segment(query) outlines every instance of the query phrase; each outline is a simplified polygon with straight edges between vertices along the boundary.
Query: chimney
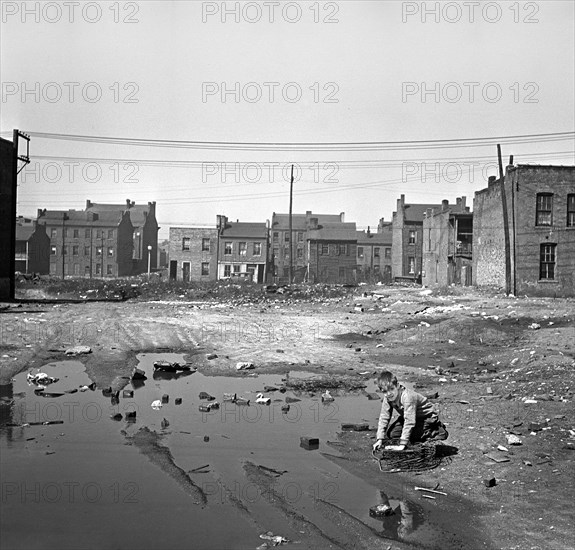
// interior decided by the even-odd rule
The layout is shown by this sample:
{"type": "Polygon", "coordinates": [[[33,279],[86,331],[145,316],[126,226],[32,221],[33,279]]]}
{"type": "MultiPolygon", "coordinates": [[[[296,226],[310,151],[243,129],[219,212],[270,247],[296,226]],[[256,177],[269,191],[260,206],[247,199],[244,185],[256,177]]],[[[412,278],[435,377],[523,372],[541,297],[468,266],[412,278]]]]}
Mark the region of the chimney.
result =
{"type": "Polygon", "coordinates": [[[342,212],[340,214],[340,222],[342,222],[342,224],[345,220],[345,214],[346,213],[342,212]]]}
{"type": "Polygon", "coordinates": [[[308,217],[312,215],[312,211],[306,211],[306,216],[308,216],[308,217]]]}
{"type": "Polygon", "coordinates": [[[370,230],[370,226],[368,226],[367,230],[366,234],[367,232],[367,236],[370,236],[371,234],[370,230]]]}
{"type": "Polygon", "coordinates": [[[467,207],[466,206],[466,196],[462,196],[460,200],[460,203],[461,211],[466,211],[467,207]]]}
{"type": "Polygon", "coordinates": [[[488,185],[491,185],[495,182],[497,178],[496,176],[489,176],[488,181],[488,185]]]}
{"type": "Polygon", "coordinates": [[[93,204],[88,198],[86,201],[86,209],[92,208],[93,204]]]}
{"type": "Polygon", "coordinates": [[[447,199],[443,199],[445,200],[442,200],[442,211],[447,211],[449,208],[449,201],[447,199]]]}
{"type": "Polygon", "coordinates": [[[509,165],[511,166],[513,165],[514,157],[513,155],[510,155],[509,160],[509,165]]]}
{"type": "Polygon", "coordinates": [[[457,197],[456,200],[457,211],[458,210],[460,210],[461,206],[461,198],[457,197]]]}

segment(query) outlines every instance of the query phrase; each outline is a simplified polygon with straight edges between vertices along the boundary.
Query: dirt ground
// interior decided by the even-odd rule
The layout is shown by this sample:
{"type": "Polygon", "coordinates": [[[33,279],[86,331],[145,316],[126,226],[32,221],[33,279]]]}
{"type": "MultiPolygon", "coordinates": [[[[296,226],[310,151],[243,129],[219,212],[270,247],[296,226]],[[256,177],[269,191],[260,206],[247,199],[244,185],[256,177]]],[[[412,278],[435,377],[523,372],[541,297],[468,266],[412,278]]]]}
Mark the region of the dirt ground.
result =
{"type": "MultiPolygon", "coordinates": [[[[362,286],[334,291],[267,293],[260,287],[244,295],[241,290],[223,294],[215,292],[189,293],[180,289],[126,294],[113,292],[112,301],[65,302],[66,298],[88,299],[89,295],[35,287],[20,291],[20,302],[0,305],[0,383],[7,383],[15,374],[63,357],[65,349],[78,344],[91,346],[92,353],[81,357],[91,378],[102,389],[131,372],[138,352],[184,352],[203,374],[242,376],[235,368],[237,361],[253,361],[257,373],[282,373],[295,370],[347,375],[361,379],[386,367],[393,370],[400,380],[433,399],[450,433],[448,443],[459,448],[451,463],[421,474],[392,474],[405,486],[437,487],[448,495],[452,509],[461,498],[472,503],[475,516],[470,523],[479,526],[493,549],[571,549],[575,547],[575,406],[575,300],[508,297],[499,293],[462,289],[432,292],[413,287],[362,286]],[[509,445],[507,435],[517,435],[522,445],[509,445]],[[496,478],[496,486],[486,487],[483,480],[496,478]],[[488,456],[509,458],[507,462],[496,462],[488,456]]],[[[340,466],[367,480],[380,474],[369,454],[375,431],[343,433],[338,450],[346,455],[340,466]]],[[[443,495],[428,503],[429,510],[441,517],[443,495]]]]}

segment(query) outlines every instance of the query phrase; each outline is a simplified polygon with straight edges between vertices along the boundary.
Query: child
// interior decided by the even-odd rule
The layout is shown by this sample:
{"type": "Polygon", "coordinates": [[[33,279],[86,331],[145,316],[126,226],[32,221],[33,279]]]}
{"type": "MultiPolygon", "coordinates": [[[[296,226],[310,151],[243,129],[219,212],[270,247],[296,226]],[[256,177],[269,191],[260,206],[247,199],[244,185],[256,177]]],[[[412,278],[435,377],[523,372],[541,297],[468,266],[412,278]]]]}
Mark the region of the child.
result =
{"type": "Polygon", "coordinates": [[[384,447],[390,450],[404,450],[408,443],[422,442],[433,439],[442,440],[447,439],[448,435],[444,425],[440,422],[433,404],[422,395],[399,384],[395,375],[388,371],[383,371],[378,376],[377,383],[384,395],[378,426],[376,443],[372,446],[374,451],[382,446],[384,439],[399,440],[399,444],[384,447]],[[392,409],[396,410],[400,416],[387,428],[392,414],[392,409]]]}

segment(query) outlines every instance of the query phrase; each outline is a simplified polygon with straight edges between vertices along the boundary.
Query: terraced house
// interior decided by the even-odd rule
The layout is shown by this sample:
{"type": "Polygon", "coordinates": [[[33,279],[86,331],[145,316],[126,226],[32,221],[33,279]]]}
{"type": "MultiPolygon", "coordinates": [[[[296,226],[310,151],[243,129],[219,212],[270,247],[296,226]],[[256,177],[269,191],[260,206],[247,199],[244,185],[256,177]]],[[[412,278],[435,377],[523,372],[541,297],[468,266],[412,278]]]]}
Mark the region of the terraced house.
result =
{"type": "Polygon", "coordinates": [[[268,255],[268,237],[269,229],[267,223],[236,222],[229,222],[227,216],[217,215],[218,242],[218,256],[217,279],[239,279],[250,280],[257,283],[265,283],[267,275],[268,255]]]}

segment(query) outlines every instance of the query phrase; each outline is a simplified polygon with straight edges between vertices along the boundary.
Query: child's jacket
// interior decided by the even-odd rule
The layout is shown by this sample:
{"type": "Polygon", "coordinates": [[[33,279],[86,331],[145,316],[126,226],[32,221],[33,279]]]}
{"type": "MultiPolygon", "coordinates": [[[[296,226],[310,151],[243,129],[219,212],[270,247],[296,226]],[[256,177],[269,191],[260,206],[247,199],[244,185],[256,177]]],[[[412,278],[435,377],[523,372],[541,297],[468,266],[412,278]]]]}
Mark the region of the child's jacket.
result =
{"type": "Polygon", "coordinates": [[[398,395],[394,401],[390,402],[384,397],[378,424],[377,439],[384,439],[386,430],[388,426],[392,413],[392,409],[395,409],[404,420],[400,444],[407,445],[409,441],[411,433],[416,424],[417,419],[422,419],[437,416],[434,406],[430,403],[426,397],[412,390],[406,388],[400,384],[398,395]]]}

